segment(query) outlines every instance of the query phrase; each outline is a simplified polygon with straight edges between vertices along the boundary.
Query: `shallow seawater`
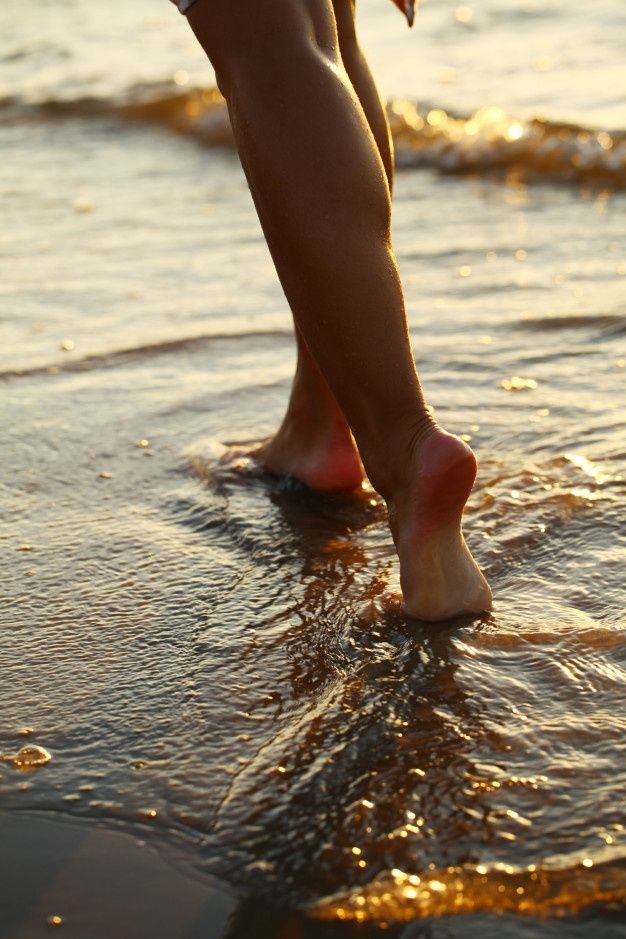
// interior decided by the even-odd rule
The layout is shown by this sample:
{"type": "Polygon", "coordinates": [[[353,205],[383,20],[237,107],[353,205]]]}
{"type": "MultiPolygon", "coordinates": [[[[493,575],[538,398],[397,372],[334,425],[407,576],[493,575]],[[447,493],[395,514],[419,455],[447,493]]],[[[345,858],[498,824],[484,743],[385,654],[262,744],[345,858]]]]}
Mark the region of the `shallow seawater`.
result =
{"type": "MultiPolygon", "coordinates": [[[[395,196],[395,239],[407,294],[412,342],[428,396],[441,423],[472,441],[481,469],[466,515],[466,537],[495,590],[496,605],[490,616],[436,627],[409,622],[383,604],[398,575],[382,504],[371,490],[325,498],[220,459],[221,447],[259,440],[275,428],[286,402],[295,355],[289,319],[234,154],[120,116],[44,115],[24,111],[1,125],[4,158],[0,171],[7,212],[1,292],[4,338],[0,354],[3,384],[2,539],[7,560],[0,651],[0,754],[8,758],[25,746],[42,746],[53,758],[35,769],[0,761],[0,805],[11,810],[53,812],[146,831],[258,899],[311,914],[307,935],[345,935],[351,923],[408,923],[390,930],[403,936],[452,936],[457,915],[466,936],[491,934],[479,914],[502,912],[492,935],[611,937],[620,933],[626,899],[626,715],[624,390],[626,373],[623,237],[625,195],[617,189],[483,176],[442,176],[431,168],[398,173],[395,196]]],[[[279,935],[283,914],[261,914],[256,900],[233,926],[233,935],[279,935]]]]}

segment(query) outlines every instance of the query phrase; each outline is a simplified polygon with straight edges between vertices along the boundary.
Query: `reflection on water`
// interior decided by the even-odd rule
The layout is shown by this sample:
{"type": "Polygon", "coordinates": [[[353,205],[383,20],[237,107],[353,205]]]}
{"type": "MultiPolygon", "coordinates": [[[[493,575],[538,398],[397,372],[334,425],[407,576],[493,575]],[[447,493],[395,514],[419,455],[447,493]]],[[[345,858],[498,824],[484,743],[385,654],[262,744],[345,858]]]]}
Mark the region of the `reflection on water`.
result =
{"type": "Polygon", "coordinates": [[[560,939],[564,934],[570,939],[581,939],[585,936],[600,936],[604,939],[621,939],[623,933],[621,912],[601,916],[589,915],[582,924],[578,918],[561,916],[552,920],[541,920],[503,914],[492,916],[459,913],[446,917],[429,917],[396,927],[382,924],[369,926],[366,922],[338,921],[332,922],[307,919],[295,914],[287,914],[257,901],[249,901],[241,904],[231,919],[223,939],[244,939],[252,935],[257,939],[380,939],[380,935],[394,939],[500,939],[505,936],[509,939],[560,939]]]}
{"type": "MultiPolygon", "coordinates": [[[[371,565],[382,523],[380,504],[369,497],[330,500],[277,485],[269,490],[282,545],[290,541],[290,564],[277,575],[286,588],[297,564],[300,594],[289,587],[290,611],[281,610],[279,630],[274,617],[254,619],[255,636],[260,628],[275,656],[284,657],[281,689],[267,699],[271,722],[265,733],[244,734],[245,750],[204,843],[206,854],[218,853],[220,870],[257,892],[314,902],[311,911],[320,918],[389,921],[434,914],[514,910],[533,914],[576,910],[591,903],[624,903],[626,882],[622,861],[624,829],[621,803],[598,798],[598,776],[608,735],[621,750],[624,728],[604,711],[602,699],[624,680],[599,651],[607,645],[623,664],[625,647],[620,633],[570,630],[561,623],[537,635],[533,629],[502,630],[494,620],[434,629],[410,624],[397,615],[373,612],[390,576],[389,567],[371,565]],[[588,841],[570,820],[572,803],[595,805],[588,841]],[[558,822],[559,834],[553,831],[547,851],[546,828],[558,822]],[[592,719],[581,735],[585,712],[592,719]],[[556,704],[541,701],[547,690],[556,704]]],[[[516,482],[530,503],[529,511],[560,525],[591,504],[592,493],[576,496],[577,471],[607,483],[588,460],[571,455],[516,482]]],[[[228,507],[226,520],[254,553],[259,547],[255,517],[243,517],[254,505],[255,477],[208,466],[195,459],[228,507]]],[[[495,505],[501,522],[516,503],[489,498],[489,470],[474,510],[486,528],[495,505]]],[[[264,654],[256,637],[241,648],[241,661],[264,654]]],[[[275,575],[266,569],[264,581],[271,595],[275,575]]],[[[534,545],[529,538],[518,540],[527,552],[534,545]]]]}

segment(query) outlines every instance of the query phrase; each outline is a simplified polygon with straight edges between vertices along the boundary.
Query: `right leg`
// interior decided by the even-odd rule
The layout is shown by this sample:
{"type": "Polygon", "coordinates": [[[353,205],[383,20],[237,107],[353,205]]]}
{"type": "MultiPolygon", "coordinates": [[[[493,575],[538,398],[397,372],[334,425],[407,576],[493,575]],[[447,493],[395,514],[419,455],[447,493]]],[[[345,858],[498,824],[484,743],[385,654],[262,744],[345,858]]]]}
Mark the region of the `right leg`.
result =
{"type": "Polygon", "coordinates": [[[390,196],[384,166],[362,108],[347,75],[339,51],[336,22],[329,0],[201,0],[190,9],[189,22],[213,63],[228,104],[238,149],[267,241],[300,332],[353,430],[370,481],[388,502],[393,536],[400,558],[402,588],[409,613],[432,621],[488,608],[491,594],[463,539],[460,528],[461,514],[476,471],[474,456],[464,443],[436,427],[428,411],[415,369],[407,328],[402,291],[390,240],[390,196]]]}

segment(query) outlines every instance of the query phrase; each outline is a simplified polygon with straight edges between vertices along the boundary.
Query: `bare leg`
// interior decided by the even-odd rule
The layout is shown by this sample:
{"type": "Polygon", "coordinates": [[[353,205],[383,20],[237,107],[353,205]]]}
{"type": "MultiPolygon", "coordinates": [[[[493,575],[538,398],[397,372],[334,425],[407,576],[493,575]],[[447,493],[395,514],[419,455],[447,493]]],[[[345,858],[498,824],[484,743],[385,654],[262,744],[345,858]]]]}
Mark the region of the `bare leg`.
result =
{"type": "Polygon", "coordinates": [[[337,26],[338,39],[341,57],[353,88],[358,98],[375,141],[384,167],[390,193],[393,188],[394,158],[392,137],[384,106],[366,58],[359,44],[355,27],[355,0],[332,0],[337,26]]]}
{"type": "Polygon", "coordinates": [[[490,591],[462,538],[459,520],[476,471],[474,456],[464,443],[438,428],[428,412],[413,362],[399,277],[390,241],[390,195],[383,162],[340,55],[334,9],[328,0],[200,0],[190,9],[189,22],[213,63],[228,104],[238,149],[267,241],[300,332],[352,428],[368,477],[388,503],[393,536],[399,553],[402,585],[407,611],[421,618],[435,620],[489,607],[490,591]]]}
{"type": "MultiPolygon", "coordinates": [[[[333,394],[309,351],[305,341],[296,327],[297,351],[297,364],[286,414],[277,432],[255,452],[255,456],[270,472],[293,475],[319,491],[338,491],[358,488],[363,479],[363,468],[350,427],[333,394]]],[[[384,107],[366,59],[359,45],[355,28],[355,0],[332,0],[337,26],[339,49],[345,70],[358,97],[384,166],[390,192],[393,186],[394,159],[391,134],[384,107]]]]}

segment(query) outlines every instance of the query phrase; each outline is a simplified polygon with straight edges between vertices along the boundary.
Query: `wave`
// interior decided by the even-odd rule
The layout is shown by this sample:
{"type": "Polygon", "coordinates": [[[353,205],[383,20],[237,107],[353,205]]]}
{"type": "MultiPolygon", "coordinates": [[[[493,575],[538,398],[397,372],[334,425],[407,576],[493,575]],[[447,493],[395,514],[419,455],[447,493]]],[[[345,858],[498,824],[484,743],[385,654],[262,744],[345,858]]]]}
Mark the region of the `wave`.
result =
{"type": "MultiPolygon", "coordinates": [[[[589,183],[615,189],[626,188],[626,131],[597,129],[537,117],[523,120],[512,117],[499,107],[484,107],[470,115],[456,114],[442,108],[423,106],[399,97],[388,102],[387,111],[395,144],[397,165],[404,168],[431,167],[445,173],[499,174],[530,181],[545,179],[570,183],[589,183]]],[[[233,146],[233,139],[224,99],[216,88],[181,88],[173,82],[134,85],[119,99],[78,98],[69,100],[53,99],[32,103],[13,98],[0,102],[3,120],[20,120],[27,116],[52,118],[66,116],[113,116],[125,120],[158,124],[178,133],[190,136],[210,146],[233,146]]]]}
{"type": "Polygon", "coordinates": [[[545,316],[539,317],[527,316],[519,320],[516,324],[516,328],[533,331],[550,331],[584,329],[595,329],[607,333],[611,336],[622,335],[626,330],[626,316],[610,313],[582,314],[565,314],[554,316],[545,316]]]}
{"type": "Polygon", "coordinates": [[[313,905],[308,911],[316,919],[361,922],[404,922],[421,917],[486,912],[499,914],[522,913],[528,916],[561,916],[580,912],[586,908],[621,910],[626,906],[626,864],[623,858],[617,857],[595,866],[589,858],[565,867],[533,865],[523,869],[501,864],[449,867],[441,870],[429,869],[421,876],[409,874],[397,869],[380,876],[365,886],[327,898],[313,905]]]}
{"type": "Polygon", "coordinates": [[[485,107],[468,116],[455,115],[441,108],[424,109],[406,100],[394,100],[388,104],[387,110],[396,147],[397,161],[400,166],[432,166],[449,173],[480,173],[501,172],[532,181],[542,178],[567,182],[589,182],[619,189],[626,187],[626,132],[593,129],[574,124],[561,123],[538,117],[526,120],[514,119],[499,107],[485,107]]]}
{"type": "Polygon", "coordinates": [[[0,381],[6,381],[10,379],[89,371],[127,365],[136,361],[168,355],[192,349],[196,350],[206,348],[216,342],[244,339],[248,340],[270,337],[281,337],[291,340],[293,335],[292,330],[269,329],[265,330],[260,329],[247,331],[243,330],[230,333],[212,333],[156,342],[100,353],[90,354],[78,359],[17,368],[0,371],[0,381]]]}

